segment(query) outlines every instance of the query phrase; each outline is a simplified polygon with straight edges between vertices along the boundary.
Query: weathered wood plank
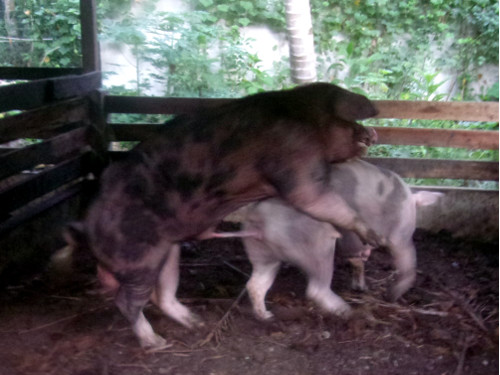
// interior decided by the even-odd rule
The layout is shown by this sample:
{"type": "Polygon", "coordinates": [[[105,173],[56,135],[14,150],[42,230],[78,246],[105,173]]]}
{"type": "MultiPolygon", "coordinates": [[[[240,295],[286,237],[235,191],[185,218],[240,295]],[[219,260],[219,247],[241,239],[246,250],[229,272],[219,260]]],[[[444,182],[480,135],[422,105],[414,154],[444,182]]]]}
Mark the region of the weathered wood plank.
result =
{"type": "Polygon", "coordinates": [[[499,131],[469,130],[439,129],[396,127],[373,127],[376,131],[378,135],[378,144],[403,145],[413,145],[437,147],[450,147],[471,149],[498,149],[499,145],[499,131]]]}
{"type": "MultiPolygon", "coordinates": [[[[364,160],[378,166],[388,169],[397,173],[402,177],[415,178],[463,179],[470,180],[498,181],[498,162],[457,160],[429,159],[388,158],[365,157],[364,160]]],[[[110,160],[119,161],[127,157],[127,151],[110,151],[109,156],[110,160]]]]}
{"type": "MultiPolygon", "coordinates": [[[[372,127],[377,131],[378,137],[378,144],[405,145],[427,146],[438,147],[451,147],[473,149],[498,149],[499,143],[499,131],[465,130],[439,129],[409,128],[389,127],[372,127]]],[[[154,134],[158,128],[164,124],[127,124],[111,123],[110,126],[113,132],[116,141],[141,141],[154,134]]]]}
{"type": "Polygon", "coordinates": [[[0,217],[6,217],[9,213],[23,206],[29,202],[63,185],[84,175],[88,172],[87,167],[87,161],[88,153],[76,156],[42,172],[30,176],[13,185],[0,193],[0,217]]]}
{"type": "Polygon", "coordinates": [[[52,195],[45,197],[29,205],[18,214],[9,218],[0,224],[0,236],[3,234],[8,232],[38,215],[71,198],[78,194],[80,194],[85,187],[85,181],[79,181],[64,188],[61,188],[52,195]]]}
{"type": "Polygon", "coordinates": [[[217,105],[231,101],[232,99],[195,98],[176,98],[154,97],[117,96],[107,95],[104,102],[104,109],[106,113],[127,113],[150,114],[177,114],[193,112],[203,108],[211,107],[217,105]]]}
{"type": "Polygon", "coordinates": [[[95,0],[86,0],[84,1],[80,1],[80,12],[81,34],[82,63],[83,71],[85,72],[100,71],[100,55],[97,34],[96,4],[95,0]]]}
{"type": "Polygon", "coordinates": [[[84,99],[73,99],[68,101],[58,103],[22,113],[18,115],[7,117],[0,120],[0,143],[4,143],[13,140],[21,138],[37,138],[43,133],[57,128],[69,123],[73,123],[85,121],[88,117],[88,102],[84,99]]]}
{"type": "MultiPolygon", "coordinates": [[[[465,121],[488,121],[497,122],[499,118],[498,113],[500,105],[496,102],[438,102],[416,101],[387,101],[379,100],[374,102],[380,113],[375,118],[425,119],[465,121]]],[[[105,112],[110,113],[172,114],[188,113],[200,109],[228,102],[235,99],[183,98],[157,97],[106,96],[105,105],[105,112]]]]}
{"type": "Polygon", "coordinates": [[[0,154],[0,180],[40,164],[54,164],[61,160],[62,157],[80,151],[86,144],[86,128],[81,127],[72,131],[64,133],[46,141],[26,147],[21,149],[13,150],[5,154],[0,154]]]}
{"type": "Polygon", "coordinates": [[[102,76],[100,72],[90,72],[82,75],[69,77],[57,78],[52,80],[53,86],[53,100],[59,100],[65,99],[73,97],[85,95],[101,87],[102,80],[102,76]]]}
{"type": "Polygon", "coordinates": [[[480,161],[451,160],[433,159],[386,158],[378,158],[370,157],[364,159],[367,161],[378,166],[391,170],[403,177],[414,178],[436,178],[459,179],[482,180],[494,181],[498,179],[498,162],[480,161]]]}
{"type": "Polygon", "coordinates": [[[100,72],[93,72],[82,75],[76,76],[69,76],[57,78],[33,81],[25,83],[0,86],[0,112],[11,110],[27,110],[45,105],[57,100],[65,99],[86,94],[99,88],[101,84],[101,76],[100,72]]]}
{"type": "Polygon", "coordinates": [[[499,122],[499,102],[443,102],[421,101],[399,101],[379,100],[374,102],[380,113],[375,117],[380,118],[415,119],[446,120],[465,121],[478,121],[499,122]]]}
{"type": "Polygon", "coordinates": [[[52,77],[64,76],[69,75],[75,75],[82,74],[82,68],[60,68],[18,67],[0,67],[0,79],[9,80],[35,80],[44,79],[52,77]]]}
{"type": "Polygon", "coordinates": [[[109,125],[114,136],[113,141],[142,141],[155,134],[155,133],[160,126],[163,126],[163,124],[121,124],[113,123],[109,125]]]}

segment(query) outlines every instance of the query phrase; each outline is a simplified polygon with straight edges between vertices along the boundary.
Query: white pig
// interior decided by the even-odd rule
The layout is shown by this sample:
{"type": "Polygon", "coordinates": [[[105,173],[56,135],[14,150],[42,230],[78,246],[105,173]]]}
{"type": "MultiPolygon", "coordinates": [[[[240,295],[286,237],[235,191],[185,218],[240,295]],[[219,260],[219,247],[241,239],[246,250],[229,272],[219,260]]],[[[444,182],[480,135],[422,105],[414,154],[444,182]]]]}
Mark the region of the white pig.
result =
{"type": "MultiPolygon", "coordinates": [[[[343,231],[339,232],[329,224],[315,220],[291,207],[279,199],[269,199],[248,206],[243,224],[243,229],[240,233],[253,268],[247,287],[255,314],[262,319],[269,319],[274,315],[266,309],[264,298],[275,278],[282,260],[293,264],[305,272],[308,277],[307,296],[325,310],[337,315],[344,316],[350,313],[350,306],[330,289],[334,266],[334,255],[336,242],[341,255],[349,259],[354,268],[353,286],[357,289],[366,289],[363,266],[369,255],[372,248],[364,244],[353,232],[343,231]]],[[[399,176],[392,172],[360,160],[354,160],[333,165],[328,189],[344,198],[349,205],[355,209],[361,219],[387,240],[387,247],[391,253],[398,276],[388,295],[389,300],[396,300],[401,296],[413,285],[416,275],[416,253],[412,238],[416,223],[416,206],[434,203],[442,193],[422,192],[413,194],[399,176]]],[[[225,237],[221,233],[218,237],[225,237]]]]}

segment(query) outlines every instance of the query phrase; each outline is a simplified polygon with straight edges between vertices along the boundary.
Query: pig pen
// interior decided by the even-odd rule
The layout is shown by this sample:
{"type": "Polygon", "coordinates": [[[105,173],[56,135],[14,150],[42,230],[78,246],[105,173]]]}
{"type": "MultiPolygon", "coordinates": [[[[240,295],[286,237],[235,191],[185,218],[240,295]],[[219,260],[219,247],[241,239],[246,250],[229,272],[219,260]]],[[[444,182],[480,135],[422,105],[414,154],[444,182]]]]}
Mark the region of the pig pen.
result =
{"type": "MultiPolygon", "coordinates": [[[[271,322],[261,322],[254,317],[244,289],[251,268],[239,239],[216,239],[183,245],[179,298],[203,318],[206,326],[191,331],[163,316],[156,307],[149,305],[145,313],[156,331],[172,343],[172,347],[154,353],[141,349],[127,322],[110,299],[101,294],[91,262],[83,262],[75,269],[68,269],[62,257],[31,279],[5,288],[1,293],[0,328],[0,374],[18,374],[104,374],[376,374],[498,374],[498,242],[487,243],[453,238],[446,232],[435,234],[419,229],[414,236],[418,257],[418,273],[416,285],[397,303],[388,303],[382,297],[393,277],[389,254],[376,250],[366,265],[369,292],[362,293],[349,290],[349,273],[346,266],[337,263],[332,288],[354,308],[354,315],[347,320],[324,314],[304,297],[306,282],[304,275],[294,267],[284,265],[267,297],[267,305],[277,318],[271,322]]],[[[225,223],[223,230],[235,229],[235,224],[225,223]]]]}
{"type": "MultiPolygon", "coordinates": [[[[159,125],[106,123],[106,115],[112,113],[151,113],[176,114],[219,103],[225,100],[205,99],[150,98],[108,96],[100,92],[100,73],[94,72],[32,81],[0,88],[0,111],[18,110],[22,111],[0,120],[0,214],[0,301],[0,374],[257,374],[476,374],[498,373],[498,192],[467,189],[446,189],[446,197],[429,211],[422,212],[419,228],[415,236],[418,259],[417,284],[397,303],[386,303],[382,297],[393,276],[389,256],[381,251],[373,254],[367,266],[368,293],[355,293],[349,290],[348,270],[341,264],[337,265],[332,287],[356,310],[354,316],[346,320],[324,314],[304,298],[306,279],[296,268],[283,267],[267,298],[268,306],[277,318],[272,322],[261,322],[254,318],[243,289],[251,269],[238,239],[222,239],[187,244],[183,247],[179,298],[206,321],[202,329],[190,331],[162,316],[155,307],[149,306],[146,312],[156,331],[169,339],[173,346],[157,353],[141,350],[128,324],[110,300],[100,294],[92,259],[86,259],[75,269],[64,267],[64,256],[46,266],[49,259],[63,244],[60,233],[65,224],[80,217],[87,206],[96,181],[108,158],[121,158],[120,152],[107,152],[108,141],[141,141],[159,125]],[[33,144],[15,144],[17,139],[37,139],[33,144]]],[[[396,128],[376,126],[381,144],[459,147],[473,149],[498,149],[498,131],[396,128]]],[[[391,169],[403,176],[498,181],[498,163],[457,160],[370,158],[371,162],[391,169]]],[[[498,103],[444,103],[375,101],[382,118],[428,118],[470,121],[498,121],[498,103]]]]}

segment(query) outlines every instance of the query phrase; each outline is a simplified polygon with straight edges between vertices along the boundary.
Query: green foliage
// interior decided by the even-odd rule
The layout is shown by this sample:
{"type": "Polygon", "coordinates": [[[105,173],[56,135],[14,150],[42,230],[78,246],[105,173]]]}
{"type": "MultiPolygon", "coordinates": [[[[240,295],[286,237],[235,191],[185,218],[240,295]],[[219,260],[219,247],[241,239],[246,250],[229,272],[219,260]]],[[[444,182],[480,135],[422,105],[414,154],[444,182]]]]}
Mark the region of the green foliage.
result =
{"type": "MultiPolygon", "coordinates": [[[[401,99],[419,97],[423,82],[423,74],[436,75],[439,71],[455,74],[453,86],[458,88],[462,95],[457,100],[472,99],[468,89],[469,84],[478,80],[477,68],[487,63],[498,64],[498,2],[494,0],[419,0],[399,1],[377,0],[337,0],[333,1],[311,0],[315,40],[319,63],[319,79],[344,83],[348,88],[370,93],[371,97],[382,97],[386,99],[401,99]],[[437,71],[428,71],[428,66],[433,66],[437,71]]],[[[250,25],[265,25],[279,32],[285,32],[285,14],[282,0],[259,0],[250,2],[245,0],[188,0],[195,9],[207,11],[217,20],[222,19],[229,25],[245,26],[250,25]]],[[[424,99],[430,92],[424,92],[424,99]]]]}
{"type": "Polygon", "coordinates": [[[122,43],[129,46],[136,59],[137,70],[135,95],[146,94],[153,84],[157,87],[160,83],[164,88],[163,95],[174,96],[205,97],[238,96],[281,86],[285,78],[283,74],[272,75],[259,69],[260,58],[248,51],[248,41],[241,37],[239,27],[235,26],[227,27],[216,22],[215,18],[207,12],[198,11],[175,14],[159,12],[151,12],[139,17],[126,16],[118,20],[108,20],[102,24],[107,40],[122,43]],[[142,73],[138,67],[146,62],[156,69],[155,73],[142,73]]]}
{"type": "Polygon", "coordinates": [[[246,0],[186,0],[194,9],[207,12],[213,16],[214,23],[221,19],[225,20],[229,26],[237,26],[242,27],[250,25],[265,25],[275,30],[281,31],[285,28],[284,5],[284,0],[256,0],[252,1],[246,0]]]}
{"type": "MultiPolygon", "coordinates": [[[[311,0],[319,80],[333,82],[376,99],[431,100],[463,100],[478,99],[471,94],[470,86],[480,78],[478,69],[486,64],[498,64],[498,2],[493,0],[416,0],[400,1],[378,0],[311,0]],[[446,83],[459,93],[453,97],[442,89],[446,83]]],[[[273,71],[263,71],[259,55],[249,52],[249,40],[244,39],[239,31],[242,26],[266,26],[277,32],[285,32],[284,0],[185,0],[194,11],[183,13],[162,13],[155,9],[156,0],[141,0],[141,10],[132,9],[133,1],[113,0],[97,0],[100,40],[128,46],[135,59],[136,73],[133,79],[135,86],[132,90],[121,86],[110,88],[110,93],[124,95],[144,95],[162,88],[163,95],[198,97],[232,97],[291,86],[287,57],[275,63],[273,71]],[[149,73],[145,66],[154,66],[156,73],[149,73]]],[[[3,10],[0,24],[0,65],[61,67],[80,66],[79,0],[16,0],[16,9],[8,14],[3,10]]],[[[378,156],[421,157],[486,160],[498,160],[498,151],[471,151],[454,149],[380,145],[371,148],[370,154],[378,156]]],[[[498,129],[498,123],[473,123],[446,121],[373,120],[378,126],[394,126],[498,129]]],[[[117,114],[112,120],[118,122],[163,122],[166,116],[117,114]]],[[[497,82],[481,91],[479,99],[498,101],[499,91],[497,82]]]]}
{"type": "Polygon", "coordinates": [[[0,43],[0,65],[7,66],[48,67],[60,67],[81,66],[79,4],[79,0],[54,1],[44,0],[17,0],[15,10],[3,15],[0,25],[0,35],[3,43],[0,43]]]}

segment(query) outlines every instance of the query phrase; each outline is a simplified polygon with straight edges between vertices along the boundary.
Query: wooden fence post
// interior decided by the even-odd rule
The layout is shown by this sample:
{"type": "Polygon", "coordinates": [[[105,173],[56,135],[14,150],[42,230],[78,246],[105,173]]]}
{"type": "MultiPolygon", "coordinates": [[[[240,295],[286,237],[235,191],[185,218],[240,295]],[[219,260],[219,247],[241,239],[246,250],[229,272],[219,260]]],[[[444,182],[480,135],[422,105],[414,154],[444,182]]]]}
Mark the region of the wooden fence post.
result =
{"type": "Polygon", "coordinates": [[[84,73],[95,71],[100,71],[100,54],[97,36],[96,4],[95,0],[80,0],[80,11],[81,33],[82,61],[82,67],[84,73]]]}

